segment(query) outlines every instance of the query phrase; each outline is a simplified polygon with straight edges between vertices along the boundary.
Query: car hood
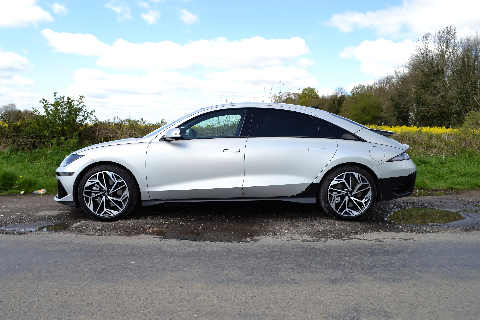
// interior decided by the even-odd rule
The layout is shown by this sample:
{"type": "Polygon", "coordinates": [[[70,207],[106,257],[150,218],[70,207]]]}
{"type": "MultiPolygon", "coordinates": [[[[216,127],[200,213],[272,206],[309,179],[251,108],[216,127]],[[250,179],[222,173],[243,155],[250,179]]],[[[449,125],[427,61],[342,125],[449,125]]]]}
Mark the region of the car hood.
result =
{"type": "Polygon", "coordinates": [[[79,154],[86,151],[93,149],[111,146],[114,145],[122,145],[136,143],[139,138],[128,138],[126,139],[116,140],[102,143],[89,146],[78,150],[72,153],[76,154],[79,154]]]}

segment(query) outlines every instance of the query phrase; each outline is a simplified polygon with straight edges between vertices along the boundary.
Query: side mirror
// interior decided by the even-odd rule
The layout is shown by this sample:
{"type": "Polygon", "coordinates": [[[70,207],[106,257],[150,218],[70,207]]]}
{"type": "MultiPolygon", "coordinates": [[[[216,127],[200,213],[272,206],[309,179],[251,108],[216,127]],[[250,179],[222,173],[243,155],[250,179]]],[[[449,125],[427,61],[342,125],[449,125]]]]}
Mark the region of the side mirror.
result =
{"type": "Polygon", "coordinates": [[[167,131],[164,137],[164,140],[169,141],[177,140],[183,137],[181,137],[180,129],[178,128],[172,128],[168,130],[167,131]]]}

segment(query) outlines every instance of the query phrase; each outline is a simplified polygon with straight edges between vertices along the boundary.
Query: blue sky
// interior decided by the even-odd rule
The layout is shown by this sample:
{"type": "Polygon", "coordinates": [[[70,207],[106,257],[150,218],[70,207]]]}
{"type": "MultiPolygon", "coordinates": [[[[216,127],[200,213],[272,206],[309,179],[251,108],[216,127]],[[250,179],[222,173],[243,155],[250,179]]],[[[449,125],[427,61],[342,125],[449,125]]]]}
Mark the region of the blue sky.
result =
{"type": "Polygon", "coordinates": [[[297,91],[305,87],[314,87],[323,95],[341,86],[349,90],[357,83],[369,83],[392,72],[397,65],[403,64],[414,49],[415,42],[426,32],[433,32],[453,24],[460,35],[472,34],[480,29],[480,2],[472,0],[336,1],[273,1],[155,0],[82,0],[50,1],[36,0],[0,0],[0,106],[14,102],[19,109],[41,108],[40,98],[52,100],[54,92],[74,98],[84,94],[86,104],[100,119],[123,118],[143,118],[150,122],[166,119],[170,121],[203,107],[226,102],[269,101],[270,92],[297,91]]]}

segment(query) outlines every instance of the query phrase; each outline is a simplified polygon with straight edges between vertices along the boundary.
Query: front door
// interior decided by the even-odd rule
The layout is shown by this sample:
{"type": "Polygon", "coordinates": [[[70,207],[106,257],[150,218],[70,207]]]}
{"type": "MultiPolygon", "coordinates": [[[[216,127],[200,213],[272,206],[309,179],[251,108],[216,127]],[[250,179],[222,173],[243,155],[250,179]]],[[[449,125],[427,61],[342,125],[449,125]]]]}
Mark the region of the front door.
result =
{"type": "Polygon", "coordinates": [[[228,109],[230,110],[215,111],[201,115],[179,126],[183,138],[173,141],[166,141],[161,139],[151,142],[147,150],[146,165],[147,180],[150,199],[166,200],[187,199],[214,199],[237,198],[242,197],[242,186],[244,175],[244,157],[246,137],[242,135],[242,126],[247,113],[246,109],[228,109]]]}

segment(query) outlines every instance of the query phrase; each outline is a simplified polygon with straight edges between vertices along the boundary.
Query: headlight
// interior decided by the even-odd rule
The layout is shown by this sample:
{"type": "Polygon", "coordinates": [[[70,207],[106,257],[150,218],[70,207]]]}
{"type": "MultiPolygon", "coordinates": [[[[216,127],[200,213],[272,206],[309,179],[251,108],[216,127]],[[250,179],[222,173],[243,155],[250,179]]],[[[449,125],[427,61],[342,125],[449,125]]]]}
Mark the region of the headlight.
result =
{"type": "Polygon", "coordinates": [[[388,162],[401,161],[405,160],[409,160],[410,158],[407,153],[402,153],[394,157],[387,161],[388,162]]]}
{"type": "Polygon", "coordinates": [[[64,159],[60,165],[60,167],[65,167],[74,161],[84,156],[82,155],[74,154],[70,154],[64,159]]]}

